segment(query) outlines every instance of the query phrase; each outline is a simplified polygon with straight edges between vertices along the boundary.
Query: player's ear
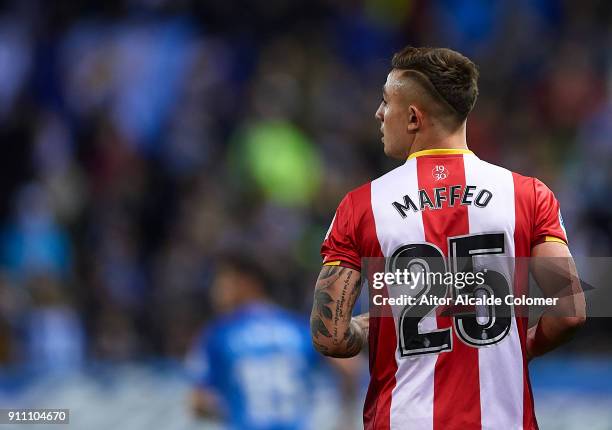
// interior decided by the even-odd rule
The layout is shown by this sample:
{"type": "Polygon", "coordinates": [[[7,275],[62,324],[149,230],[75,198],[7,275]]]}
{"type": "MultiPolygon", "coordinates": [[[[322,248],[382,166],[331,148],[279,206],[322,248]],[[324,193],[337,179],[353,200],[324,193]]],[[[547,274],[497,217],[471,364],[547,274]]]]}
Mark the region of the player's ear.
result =
{"type": "Polygon", "coordinates": [[[419,130],[422,124],[422,114],[417,107],[413,105],[408,106],[407,130],[409,133],[413,133],[419,130]]]}

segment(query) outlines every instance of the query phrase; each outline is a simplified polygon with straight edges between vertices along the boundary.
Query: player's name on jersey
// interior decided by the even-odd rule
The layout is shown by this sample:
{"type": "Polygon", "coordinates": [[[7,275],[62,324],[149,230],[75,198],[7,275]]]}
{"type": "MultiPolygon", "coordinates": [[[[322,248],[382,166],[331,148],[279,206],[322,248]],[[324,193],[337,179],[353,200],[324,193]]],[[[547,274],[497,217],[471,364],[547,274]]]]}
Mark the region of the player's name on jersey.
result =
{"type": "Polygon", "coordinates": [[[432,210],[440,209],[444,207],[453,207],[457,205],[473,205],[480,208],[486,207],[492,199],[493,195],[491,191],[471,185],[454,185],[450,186],[434,188],[428,192],[426,189],[419,189],[416,196],[404,195],[402,202],[395,201],[391,203],[403,219],[406,218],[408,211],[417,212],[422,211],[428,208],[432,210]]]}

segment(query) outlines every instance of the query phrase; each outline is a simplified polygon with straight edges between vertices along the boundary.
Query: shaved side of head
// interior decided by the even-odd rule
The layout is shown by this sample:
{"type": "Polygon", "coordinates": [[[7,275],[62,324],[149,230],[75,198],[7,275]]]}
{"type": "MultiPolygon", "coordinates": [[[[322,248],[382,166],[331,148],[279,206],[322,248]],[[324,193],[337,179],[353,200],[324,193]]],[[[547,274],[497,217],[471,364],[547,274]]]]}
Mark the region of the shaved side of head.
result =
{"type": "Polygon", "coordinates": [[[406,70],[396,69],[400,92],[407,104],[413,104],[418,107],[423,111],[427,113],[432,122],[437,122],[445,129],[452,131],[461,125],[456,121],[457,113],[453,108],[438,92],[426,75],[416,70],[406,70]]]}
{"type": "Polygon", "coordinates": [[[429,108],[431,113],[436,112],[441,113],[437,121],[451,130],[456,129],[466,121],[468,115],[474,106],[478,95],[478,79],[479,75],[477,67],[470,59],[457,52],[447,48],[413,47],[408,46],[394,55],[391,64],[393,69],[403,72],[402,76],[405,80],[416,82],[425,92],[416,92],[423,96],[421,101],[424,108],[429,108]]]}

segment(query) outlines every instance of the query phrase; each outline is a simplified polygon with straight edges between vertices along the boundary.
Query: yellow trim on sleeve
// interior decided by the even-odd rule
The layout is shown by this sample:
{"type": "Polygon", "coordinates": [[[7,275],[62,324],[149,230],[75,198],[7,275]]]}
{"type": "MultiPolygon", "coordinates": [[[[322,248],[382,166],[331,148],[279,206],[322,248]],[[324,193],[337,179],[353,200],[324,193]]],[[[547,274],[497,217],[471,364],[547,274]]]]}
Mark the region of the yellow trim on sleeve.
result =
{"type": "Polygon", "coordinates": [[[545,236],[544,241],[547,242],[556,242],[560,243],[565,244],[567,245],[566,241],[563,240],[563,239],[553,236],[545,236]]]}
{"type": "Polygon", "coordinates": [[[413,153],[408,156],[408,160],[415,158],[419,156],[434,155],[439,155],[462,154],[473,154],[472,150],[466,149],[446,149],[438,148],[436,149],[431,149],[418,151],[413,153]]]}
{"type": "Polygon", "coordinates": [[[341,262],[341,261],[337,260],[339,261],[332,261],[323,263],[323,266],[339,266],[341,262]]]}

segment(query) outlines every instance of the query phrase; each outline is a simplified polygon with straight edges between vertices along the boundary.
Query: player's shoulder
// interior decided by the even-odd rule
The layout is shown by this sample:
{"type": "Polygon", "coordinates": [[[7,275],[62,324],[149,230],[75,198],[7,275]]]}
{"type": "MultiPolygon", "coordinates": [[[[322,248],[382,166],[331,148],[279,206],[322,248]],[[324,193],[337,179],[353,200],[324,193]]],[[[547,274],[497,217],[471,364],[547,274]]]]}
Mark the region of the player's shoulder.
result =
{"type": "Polygon", "coordinates": [[[501,172],[512,175],[513,183],[516,194],[527,195],[532,195],[535,193],[546,191],[550,192],[550,190],[545,183],[536,177],[525,175],[521,173],[493,163],[473,157],[477,160],[477,166],[486,173],[494,171],[501,172]]]}
{"type": "Polygon", "coordinates": [[[285,308],[275,303],[269,302],[261,302],[250,305],[243,313],[244,318],[257,322],[265,321],[271,324],[282,324],[288,326],[300,327],[303,326],[303,316],[291,310],[285,308]]]}
{"type": "MultiPolygon", "coordinates": [[[[502,169],[506,170],[512,174],[513,181],[514,195],[517,202],[522,202],[528,206],[541,204],[543,202],[549,202],[557,199],[550,187],[537,177],[525,175],[524,174],[497,166],[502,169]]],[[[490,163],[486,163],[492,166],[496,166],[490,163]]]]}
{"type": "Polygon", "coordinates": [[[506,184],[511,177],[511,182],[516,182],[518,173],[511,170],[505,167],[482,159],[472,153],[463,155],[466,180],[469,178],[483,182],[498,182],[506,184]]]}
{"type": "Polygon", "coordinates": [[[268,327],[265,331],[274,330],[294,333],[304,330],[305,324],[302,317],[294,312],[272,302],[257,302],[250,303],[216,320],[211,326],[215,338],[220,337],[226,339],[232,338],[233,335],[242,336],[245,331],[253,330],[256,327],[259,331],[263,326],[268,327]]]}
{"type": "Polygon", "coordinates": [[[264,312],[269,320],[278,321],[288,325],[300,326],[301,322],[302,316],[291,310],[285,308],[277,304],[271,303],[266,303],[259,308],[264,312]]]}
{"type": "Polygon", "coordinates": [[[361,202],[361,201],[369,199],[371,194],[371,188],[372,180],[362,184],[352,189],[346,193],[344,199],[349,201],[352,204],[361,202]]]}
{"type": "Polygon", "coordinates": [[[391,182],[399,179],[406,170],[406,165],[403,164],[369,181],[364,183],[348,192],[344,198],[348,200],[353,204],[369,203],[371,198],[372,191],[372,187],[378,185],[382,182],[391,182]]]}
{"type": "Polygon", "coordinates": [[[525,192],[532,192],[533,190],[535,181],[539,181],[534,177],[523,174],[515,171],[511,171],[514,181],[516,191],[525,192]]]}
{"type": "Polygon", "coordinates": [[[352,219],[361,217],[359,216],[366,212],[370,205],[371,197],[371,180],[357,187],[352,189],[345,194],[339,204],[332,226],[338,219],[352,223],[352,219]]]}
{"type": "Polygon", "coordinates": [[[518,172],[512,171],[513,178],[514,182],[515,194],[537,199],[538,198],[544,196],[553,195],[553,192],[550,187],[537,177],[533,176],[524,175],[518,172]]]}

